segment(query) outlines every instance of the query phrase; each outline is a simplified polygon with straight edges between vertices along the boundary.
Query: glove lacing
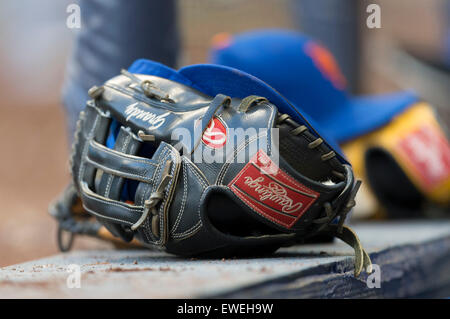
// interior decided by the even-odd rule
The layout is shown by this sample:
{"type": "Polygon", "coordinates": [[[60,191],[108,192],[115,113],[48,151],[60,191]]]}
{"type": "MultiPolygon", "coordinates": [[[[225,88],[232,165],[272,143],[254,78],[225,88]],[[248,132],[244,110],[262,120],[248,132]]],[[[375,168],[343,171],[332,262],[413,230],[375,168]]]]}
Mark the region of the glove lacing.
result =
{"type": "MultiPolygon", "coordinates": [[[[313,233],[313,235],[320,233],[332,235],[342,240],[354,249],[355,255],[355,268],[354,272],[355,276],[359,276],[364,267],[368,273],[372,273],[372,264],[369,256],[363,248],[357,235],[350,227],[344,225],[347,215],[356,204],[355,197],[361,185],[361,181],[358,180],[353,187],[351,191],[344,207],[343,206],[337,214],[335,211],[331,203],[325,201],[324,206],[325,216],[316,218],[312,222],[313,224],[320,225],[313,233]],[[338,217],[338,222],[336,225],[331,223],[338,217]]],[[[309,130],[308,127],[304,125],[301,125],[289,131],[292,135],[299,135],[309,130]]],[[[308,148],[312,149],[316,148],[324,142],[322,138],[317,138],[308,144],[308,148]]],[[[321,156],[321,161],[327,161],[335,157],[336,153],[331,151],[321,156]]],[[[288,114],[279,114],[277,121],[278,125],[291,118],[288,114]]],[[[343,180],[345,179],[345,175],[333,169],[332,173],[343,180]]]]}
{"type": "Polygon", "coordinates": [[[160,88],[153,84],[153,82],[147,79],[145,80],[141,80],[140,78],[126,70],[122,69],[121,74],[126,76],[131,80],[136,83],[140,85],[139,86],[142,91],[147,97],[156,99],[162,102],[175,103],[174,100],[169,97],[169,95],[162,91],[160,88]]]}

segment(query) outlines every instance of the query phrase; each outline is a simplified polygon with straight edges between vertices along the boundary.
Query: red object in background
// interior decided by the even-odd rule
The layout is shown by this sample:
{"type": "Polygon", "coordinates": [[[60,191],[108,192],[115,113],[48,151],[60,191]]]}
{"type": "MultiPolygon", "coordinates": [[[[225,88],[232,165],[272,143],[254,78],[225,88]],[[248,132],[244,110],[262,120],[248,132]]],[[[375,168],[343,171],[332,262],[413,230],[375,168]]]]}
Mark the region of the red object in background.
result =
{"type": "Polygon", "coordinates": [[[433,127],[424,126],[410,134],[400,141],[398,145],[399,150],[414,171],[420,178],[424,182],[425,186],[430,187],[434,186],[450,176],[450,146],[445,137],[433,127]]]}

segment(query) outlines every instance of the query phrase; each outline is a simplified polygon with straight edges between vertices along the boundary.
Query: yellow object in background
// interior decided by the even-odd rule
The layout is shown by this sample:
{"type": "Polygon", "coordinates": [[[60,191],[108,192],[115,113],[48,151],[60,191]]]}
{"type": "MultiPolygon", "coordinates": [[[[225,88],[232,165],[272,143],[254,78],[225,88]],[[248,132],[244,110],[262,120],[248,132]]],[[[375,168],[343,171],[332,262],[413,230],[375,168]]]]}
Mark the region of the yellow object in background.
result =
{"type": "MultiPolygon", "coordinates": [[[[390,154],[395,161],[417,190],[428,200],[433,203],[445,206],[450,205],[450,145],[445,133],[438,122],[431,106],[423,101],[412,106],[396,117],[388,124],[378,130],[347,143],[342,146],[344,152],[353,166],[356,176],[368,185],[366,161],[365,157],[368,150],[376,148],[381,149],[390,154]]],[[[373,195],[363,194],[366,199],[373,200],[373,195]]],[[[389,169],[378,173],[390,174],[389,169]]],[[[393,178],[392,183],[398,182],[393,178]]],[[[373,207],[372,211],[377,209],[373,207]]]]}

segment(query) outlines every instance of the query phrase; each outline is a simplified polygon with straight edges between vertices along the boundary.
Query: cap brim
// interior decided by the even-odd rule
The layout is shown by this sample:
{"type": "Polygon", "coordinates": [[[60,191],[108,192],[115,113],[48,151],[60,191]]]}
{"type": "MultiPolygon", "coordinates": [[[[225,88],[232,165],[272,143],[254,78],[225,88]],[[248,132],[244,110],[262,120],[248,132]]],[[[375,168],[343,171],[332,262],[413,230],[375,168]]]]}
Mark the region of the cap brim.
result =
{"type": "Polygon", "coordinates": [[[394,93],[372,96],[366,96],[350,98],[347,103],[343,106],[339,112],[336,112],[325,119],[319,124],[326,132],[334,137],[339,143],[343,143],[373,131],[387,124],[397,115],[401,113],[410,106],[420,101],[418,97],[413,91],[403,91],[394,93]]]}
{"type": "Polygon", "coordinates": [[[259,79],[249,74],[233,68],[219,65],[207,64],[201,64],[184,67],[177,71],[161,64],[156,62],[144,59],[139,59],[128,70],[129,72],[159,76],[190,86],[206,94],[213,96],[220,94],[225,94],[233,97],[242,98],[252,95],[257,95],[265,97],[272,103],[277,106],[279,112],[289,114],[297,123],[306,125],[309,129],[317,135],[322,137],[326,142],[337,154],[341,160],[348,163],[336,140],[328,134],[328,129],[322,129],[306,114],[299,109],[293,106],[290,102],[274,89],[266,83],[259,79]]]}

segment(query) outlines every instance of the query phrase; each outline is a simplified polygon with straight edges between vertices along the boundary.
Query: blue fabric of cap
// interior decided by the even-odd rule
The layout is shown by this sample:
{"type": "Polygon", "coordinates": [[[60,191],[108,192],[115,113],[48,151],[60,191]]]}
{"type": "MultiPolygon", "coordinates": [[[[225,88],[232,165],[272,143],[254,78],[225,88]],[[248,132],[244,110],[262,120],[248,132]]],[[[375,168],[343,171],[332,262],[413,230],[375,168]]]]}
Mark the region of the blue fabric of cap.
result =
{"type": "Polygon", "coordinates": [[[134,73],[152,75],[163,77],[194,88],[208,95],[213,96],[219,94],[225,94],[232,97],[241,98],[251,95],[259,95],[265,97],[278,108],[279,112],[289,114],[297,123],[306,125],[315,134],[322,137],[326,142],[338,155],[343,162],[348,163],[337,142],[331,137],[326,128],[317,129],[318,125],[315,122],[315,120],[304,114],[299,109],[294,107],[288,100],[270,86],[254,76],[242,71],[230,67],[210,64],[201,64],[188,66],[184,67],[177,71],[154,61],[143,59],[139,59],[131,65],[128,71],[134,73]]]}
{"type": "Polygon", "coordinates": [[[372,131],[386,124],[394,117],[419,100],[414,92],[406,91],[389,94],[355,97],[350,96],[345,89],[345,80],[331,54],[321,45],[309,37],[295,31],[278,29],[268,29],[245,32],[232,37],[228,44],[212,48],[209,60],[213,63],[231,67],[247,72],[266,82],[288,99],[299,112],[310,117],[319,125],[317,129],[330,135],[340,143],[347,141],[372,131]]]}

